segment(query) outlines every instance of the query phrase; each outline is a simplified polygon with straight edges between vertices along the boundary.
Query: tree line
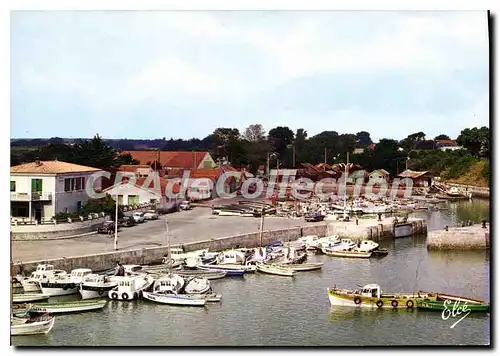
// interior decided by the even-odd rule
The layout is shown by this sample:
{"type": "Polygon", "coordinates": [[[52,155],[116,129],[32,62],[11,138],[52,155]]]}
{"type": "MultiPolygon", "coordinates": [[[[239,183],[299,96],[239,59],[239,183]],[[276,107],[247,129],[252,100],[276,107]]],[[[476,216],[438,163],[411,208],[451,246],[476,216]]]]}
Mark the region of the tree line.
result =
{"type": "MultiPolygon", "coordinates": [[[[442,151],[436,149],[436,141],[451,139],[443,133],[429,140],[423,131],[412,134],[401,140],[383,138],[374,145],[369,132],[361,131],[354,134],[339,133],[335,131],[324,131],[316,135],[309,137],[306,130],[301,128],[294,131],[285,126],[278,126],[266,132],[261,124],[253,124],[241,132],[236,128],[217,128],[214,132],[202,139],[195,138],[187,140],[178,139],[132,140],[105,140],[98,135],[89,140],[82,139],[70,141],[55,137],[50,139],[18,140],[11,142],[11,166],[36,160],[51,160],[55,159],[105,169],[112,169],[124,164],[139,164],[128,155],[118,155],[121,150],[147,149],[203,151],[209,151],[215,160],[221,162],[229,162],[234,166],[240,167],[245,166],[254,174],[260,165],[266,165],[268,161],[271,168],[298,168],[300,164],[306,162],[314,164],[323,163],[334,164],[346,161],[346,153],[350,153],[349,162],[360,164],[366,170],[383,168],[393,175],[397,174],[407,168],[417,170],[428,170],[437,175],[446,172],[452,176],[458,175],[479,160],[489,158],[490,134],[488,127],[463,129],[457,139],[457,144],[465,149],[457,151],[442,151]]],[[[489,164],[484,175],[489,177],[489,164]]]]}

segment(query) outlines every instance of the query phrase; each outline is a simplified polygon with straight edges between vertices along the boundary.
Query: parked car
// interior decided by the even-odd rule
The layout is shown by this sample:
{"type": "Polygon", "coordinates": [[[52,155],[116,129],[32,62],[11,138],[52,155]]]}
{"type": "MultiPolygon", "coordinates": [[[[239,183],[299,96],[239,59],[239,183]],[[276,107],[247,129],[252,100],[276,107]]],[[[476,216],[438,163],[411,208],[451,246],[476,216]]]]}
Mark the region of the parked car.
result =
{"type": "Polygon", "coordinates": [[[119,220],[119,226],[130,227],[135,225],[135,219],[131,216],[126,216],[119,220]]]}
{"type": "Polygon", "coordinates": [[[97,228],[97,233],[102,234],[107,234],[110,232],[114,232],[115,230],[115,225],[114,221],[105,221],[102,225],[97,228]]]}
{"type": "Polygon", "coordinates": [[[147,220],[155,220],[159,218],[159,214],[154,210],[149,210],[144,213],[144,218],[147,220]]]}
{"type": "Polygon", "coordinates": [[[313,213],[311,214],[305,215],[305,220],[308,222],[316,222],[323,221],[325,217],[325,216],[319,213],[313,213]]]}
{"type": "Polygon", "coordinates": [[[191,209],[191,203],[188,201],[184,201],[179,205],[181,206],[179,206],[181,210],[187,210],[191,209]]]}
{"type": "Polygon", "coordinates": [[[134,212],[132,216],[136,223],[143,223],[145,221],[145,217],[143,212],[134,212]]]}

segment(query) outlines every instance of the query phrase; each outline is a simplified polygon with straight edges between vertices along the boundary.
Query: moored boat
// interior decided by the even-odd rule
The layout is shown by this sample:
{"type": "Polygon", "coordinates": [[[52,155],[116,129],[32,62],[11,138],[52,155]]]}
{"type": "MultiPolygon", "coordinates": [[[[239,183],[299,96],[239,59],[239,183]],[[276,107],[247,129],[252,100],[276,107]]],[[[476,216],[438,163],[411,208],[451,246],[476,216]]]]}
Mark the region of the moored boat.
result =
{"type": "Polygon", "coordinates": [[[44,316],[46,315],[34,318],[16,317],[15,316],[11,318],[11,336],[25,335],[46,334],[52,330],[55,321],[55,317],[51,316],[44,316]]]}
{"type": "Polygon", "coordinates": [[[371,257],[372,253],[373,252],[370,252],[360,251],[356,249],[348,250],[332,250],[325,248],[321,249],[325,255],[336,257],[357,258],[367,258],[371,257]]]}
{"type": "Polygon", "coordinates": [[[417,301],[427,299],[430,301],[436,301],[437,295],[433,293],[420,292],[416,293],[407,292],[388,293],[382,291],[379,285],[375,284],[368,284],[356,290],[339,289],[335,286],[332,288],[326,288],[331,306],[338,306],[364,307],[373,308],[403,308],[412,309],[417,307],[417,301]]]}
{"type": "Polygon", "coordinates": [[[244,275],[246,271],[242,269],[222,268],[222,266],[212,265],[198,265],[197,268],[201,270],[208,271],[221,271],[226,273],[226,277],[239,277],[244,276],[244,275]]]}
{"type": "Polygon", "coordinates": [[[47,300],[49,296],[42,294],[27,293],[23,294],[13,294],[13,303],[27,303],[31,302],[47,300]]]}
{"type": "Polygon", "coordinates": [[[208,279],[201,277],[190,277],[186,282],[184,288],[184,293],[187,294],[202,294],[206,293],[211,290],[211,285],[208,279]]]}
{"type": "Polygon", "coordinates": [[[52,278],[59,276],[67,275],[67,272],[63,270],[56,270],[53,265],[47,264],[41,264],[37,266],[36,270],[32,273],[30,277],[17,277],[23,288],[24,292],[35,292],[40,291],[40,282],[45,282],[52,278]]]}
{"type": "Polygon", "coordinates": [[[372,255],[375,256],[380,257],[388,255],[389,253],[388,249],[385,248],[381,249],[379,248],[373,251],[372,250],[372,255]]]}
{"type": "Polygon", "coordinates": [[[424,310],[437,311],[441,312],[447,310],[451,311],[455,310],[459,310],[463,312],[489,312],[490,308],[489,304],[485,302],[481,303],[470,303],[470,304],[466,301],[459,301],[457,300],[453,301],[448,299],[439,301],[440,300],[433,301],[417,300],[417,308],[424,310]]]}
{"type": "Polygon", "coordinates": [[[201,277],[205,278],[209,280],[224,278],[226,276],[227,272],[222,270],[216,270],[212,271],[208,270],[201,270],[197,269],[199,270],[185,270],[175,271],[177,272],[175,273],[184,278],[186,277],[190,277],[194,276],[201,277]]]}
{"type": "Polygon", "coordinates": [[[78,293],[79,288],[85,276],[92,273],[92,270],[87,268],[81,268],[72,270],[70,275],[57,276],[45,282],[40,282],[40,286],[43,294],[51,296],[58,296],[69,295],[73,294],[78,293]]]}
{"type": "Polygon", "coordinates": [[[277,263],[278,266],[287,268],[297,272],[304,271],[309,271],[321,269],[323,265],[323,263],[312,263],[292,264],[282,264],[284,265],[277,263]]]}
{"type": "Polygon", "coordinates": [[[294,277],[295,273],[292,269],[274,264],[257,263],[257,270],[262,273],[270,274],[274,275],[290,277],[294,277]]]}
{"type": "Polygon", "coordinates": [[[108,292],[108,298],[115,300],[135,300],[139,298],[143,292],[152,286],[155,280],[150,276],[145,274],[143,275],[135,275],[123,277],[118,282],[117,286],[108,292]]]}
{"type": "Polygon", "coordinates": [[[161,293],[143,292],[143,297],[148,300],[163,304],[183,306],[205,306],[207,300],[205,297],[201,297],[195,296],[178,294],[166,293],[161,293]]]}
{"type": "Polygon", "coordinates": [[[84,277],[83,282],[80,286],[80,290],[79,291],[83,300],[97,298],[106,297],[109,291],[117,286],[118,282],[116,279],[118,277],[108,277],[104,275],[90,274],[84,277]],[[114,278],[115,280],[110,281],[109,278],[114,278]]]}
{"type": "Polygon", "coordinates": [[[107,304],[107,300],[99,300],[85,301],[81,300],[79,301],[58,302],[52,303],[42,303],[32,304],[28,311],[30,313],[35,313],[40,314],[49,313],[53,314],[62,313],[67,313],[80,312],[101,309],[107,304]]]}

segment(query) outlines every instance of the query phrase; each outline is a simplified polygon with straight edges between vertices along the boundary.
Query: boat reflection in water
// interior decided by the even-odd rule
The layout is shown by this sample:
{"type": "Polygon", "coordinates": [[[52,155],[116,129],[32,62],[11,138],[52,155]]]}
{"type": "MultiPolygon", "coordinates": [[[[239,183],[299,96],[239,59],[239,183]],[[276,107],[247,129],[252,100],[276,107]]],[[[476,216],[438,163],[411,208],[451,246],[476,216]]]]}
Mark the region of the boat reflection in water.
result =
{"type": "Polygon", "coordinates": [[[331,323],[339,323],[351,320],[355,320],[364,324],[372,324],[381,318],[391,318],[394,316],[400,317],[403,315],[412,315],[417,313],[416,309],[411,309],[401,308],[395,309],[363,308],[355,308],[347,306],[332,306],[329,311],[328,316],[328,321],[331,323]]]}

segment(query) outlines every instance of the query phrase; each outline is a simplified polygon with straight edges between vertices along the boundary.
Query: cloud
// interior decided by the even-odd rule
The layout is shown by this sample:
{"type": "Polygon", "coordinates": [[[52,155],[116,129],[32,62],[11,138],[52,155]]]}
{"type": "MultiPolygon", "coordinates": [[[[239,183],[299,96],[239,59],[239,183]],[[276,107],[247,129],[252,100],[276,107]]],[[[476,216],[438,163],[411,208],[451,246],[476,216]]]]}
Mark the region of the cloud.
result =
{"type": "Polygon", "coordinates": [[[403,123],[398,132],[407,131],[404,127],[439,119],[457,118],[457,125],[467,125],[466,115],[457,115],[457,110],[467,113],[481,109],[488,89],[488,50],[486,12],[327,12],[232,12],[170,11],[118,12],[45,12],[16,12],[12,17],[12,83],[13,135],[34,121],[30,111],[21,108],[45,100],[37,116],[64,115],[88,120],[95,127],[108,118],[121,117],[121,128],[107,128],[103,135],[131,135],[127,130],[134,126],[123,121],[138,119],[152,128],[159,117],[181,118],[192,125],[168,126],[169,132],[159,136],[192,137],[191,132],[218,126],[260,122],[270,129],[276,122],[286,126],[286,119],[305,128],[347,124],[360,129],[367,125],[383,134],[385,130],[368,122],[374,118],[386,124],[396,117],[412,118],[416,123],[403,123]],[[349,121],[333,121],[329,118],[349,117],[349,121]],[[58,109],[61,102],[72,104],[58,109]]]}

